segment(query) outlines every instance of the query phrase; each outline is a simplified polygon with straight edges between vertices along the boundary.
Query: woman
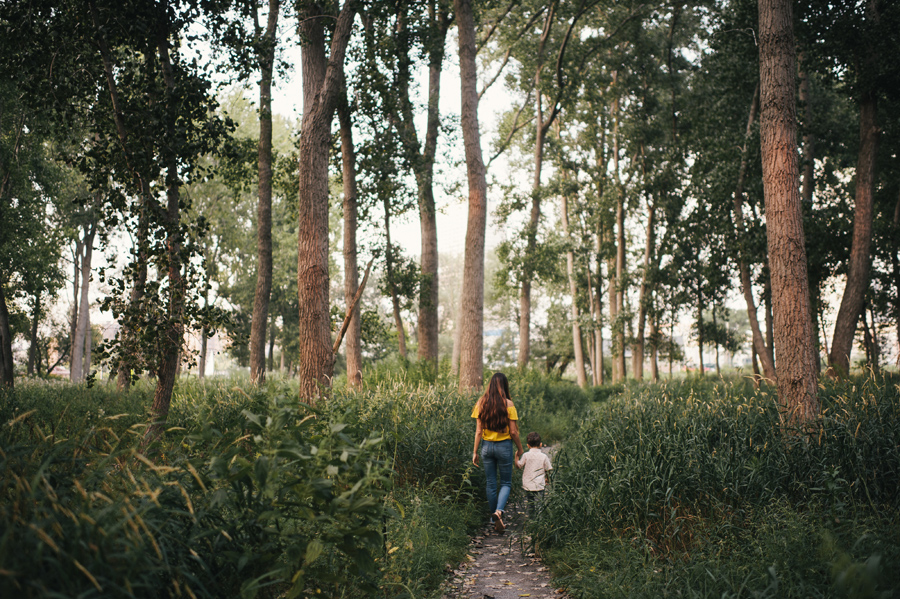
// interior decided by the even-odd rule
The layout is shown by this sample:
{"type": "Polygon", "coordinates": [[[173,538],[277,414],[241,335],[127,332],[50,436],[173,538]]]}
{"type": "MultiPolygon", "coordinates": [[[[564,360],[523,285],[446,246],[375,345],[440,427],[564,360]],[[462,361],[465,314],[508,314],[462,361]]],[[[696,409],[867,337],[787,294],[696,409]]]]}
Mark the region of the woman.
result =
{"type": "Polygon", "coordinates": [[[517,423],[518,418],[515,406],[510,399],[507,377],[501,373],[495,373],[490,380],[487,391],[477,402],[470,416],[476,419],[476,428],[472,461],[474,465],[478,465],[479,446],[481,443],[481,456],[487,479],[486,491],[495,530],[502,531],[505,527],[502,517],[511,489],[512,469],[514,461],[513,441],[518,449],[514,459],[520,458],[524,452],[520,441],[517,423]]]}

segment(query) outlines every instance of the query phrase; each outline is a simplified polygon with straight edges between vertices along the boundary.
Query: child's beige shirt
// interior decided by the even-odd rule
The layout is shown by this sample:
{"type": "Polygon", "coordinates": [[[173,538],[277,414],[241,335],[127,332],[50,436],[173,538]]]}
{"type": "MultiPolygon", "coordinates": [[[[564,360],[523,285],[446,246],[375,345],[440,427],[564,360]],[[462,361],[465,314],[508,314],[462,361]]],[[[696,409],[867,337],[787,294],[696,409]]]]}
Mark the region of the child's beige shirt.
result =
{"type": "Polygon", "coordinates": [[[532,447],[522,456],[521,460],[516,460],[517,466],[524,469],[522,476],[522,485],[524,490],[529,491],[540,491],[545,488],[546,480],[545,473],[552,469],[552,465],[549,457],[541,451],[541,449],[532,447]]]}

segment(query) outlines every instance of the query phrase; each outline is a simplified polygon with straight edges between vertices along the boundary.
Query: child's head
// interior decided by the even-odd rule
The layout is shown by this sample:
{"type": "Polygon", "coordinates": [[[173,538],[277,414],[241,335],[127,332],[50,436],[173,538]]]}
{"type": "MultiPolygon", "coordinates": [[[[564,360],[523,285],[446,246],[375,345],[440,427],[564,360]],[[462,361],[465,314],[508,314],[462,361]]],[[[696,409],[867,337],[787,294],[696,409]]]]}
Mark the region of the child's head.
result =
{"type": "Polygon", "coordinates": [[[541,447],[541,436],[536,432],[531,432],[526,436],[527,443],[529,447],[534,447],[538,448],[541,447]]]}

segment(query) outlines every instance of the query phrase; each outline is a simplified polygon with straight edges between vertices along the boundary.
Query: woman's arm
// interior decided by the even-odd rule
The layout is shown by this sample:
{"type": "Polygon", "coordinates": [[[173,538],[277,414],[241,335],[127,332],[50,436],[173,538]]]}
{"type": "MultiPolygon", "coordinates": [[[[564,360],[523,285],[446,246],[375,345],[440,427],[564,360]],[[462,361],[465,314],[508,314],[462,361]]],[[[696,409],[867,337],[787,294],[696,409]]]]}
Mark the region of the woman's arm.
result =
{"type": "Polygon", "coordinates": [[[479,417],[476,421],[476,428],[474,441],[474,445],[472,457],[472,463],[476,466],[478,466],[478,451],[479,447],[482,437],[482,423],[479,417]]]}
{"type": "Polygon", "coordinates": [[[524,452],[520,439],[517,421],[513,420],[510,420],[509,427],[509,433],[511,438],[515,444],[518,450],[515,457],[517,463],[519,459],[520,459],[524,452]]]}

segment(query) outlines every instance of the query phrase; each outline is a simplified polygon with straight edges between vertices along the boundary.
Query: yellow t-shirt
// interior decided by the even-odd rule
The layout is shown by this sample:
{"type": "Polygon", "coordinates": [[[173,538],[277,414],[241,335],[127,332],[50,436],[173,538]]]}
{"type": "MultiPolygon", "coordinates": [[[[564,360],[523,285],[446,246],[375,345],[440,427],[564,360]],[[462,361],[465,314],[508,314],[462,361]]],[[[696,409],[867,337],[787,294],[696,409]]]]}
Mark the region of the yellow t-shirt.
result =
{"type": "MultiPolygon", "coordinates": [[[[510,439],[509,428],[507,427],[504,431],[500,432],[492,431],[482,427],[482,439],[485,441],[491,441],[495,442],[510,439]]],[[[509,405],[507,408],[508,416],[510,420],[518,420],[517,412],[514,405],[509,405]]],[[[480,405],[476,403],[470,416],[476,420],[479,416],[480,405]]]]}

